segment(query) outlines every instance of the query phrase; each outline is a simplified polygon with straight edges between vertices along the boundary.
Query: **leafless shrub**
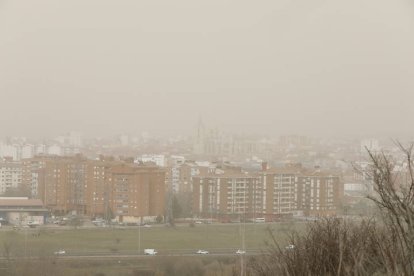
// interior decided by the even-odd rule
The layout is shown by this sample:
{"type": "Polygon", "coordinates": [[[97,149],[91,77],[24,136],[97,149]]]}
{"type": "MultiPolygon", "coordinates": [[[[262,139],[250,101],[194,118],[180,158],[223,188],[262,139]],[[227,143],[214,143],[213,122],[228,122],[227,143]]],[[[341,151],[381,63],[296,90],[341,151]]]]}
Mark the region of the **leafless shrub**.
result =
{"type": "Polygon", "coordinates": [[[403,159],[398,161],[401,165],[399,170],[396,170],[397,161],[383,153],[376,154],[368,151],[372,164],[372,170],[371,170],[374,186],[375,194],[369,197],[378,207],[386,228],[393,237],[398,248],[398,256],[388,256],[387,260],[390,266],[394,267],[395,272],[401,275],[414,275],[414,178],[412,154],[413,152],[413,144],[405,148],[401,143],[396,142],[402,153],[403,159]]]}
{"type": "Polygon", "coordinates": [[[313,222],[308,225],[308,229],[304,235],[294,232],[290,234],[289,241],[295,247],[291,248],[286,248],[279,245],[273,232],[268,232],[273,242],[269,244],[267,252],[261,256],[250,260],[248,273],[252,275],[261,275],[265,276],[270,275],[373,275],[376,273],[386,274],[385,265],[379,249],[378,244],[389,239],[385,232],[381,232],[373,220],[364,221],[359,224],[334,218],[327,218],[322,220],[313,222]]]}
{"type": "Polygon", "coordinates": [[[371,170],[375,193],[369,197],[379,209],[380,220],[370,219],[358,223],[332,218],[326,219],[309,224],[305,235],[294,232],[290,234],[289,239],[294,248],[290,250],[280,246],[273,233],[269,232],[272,241],[269,245],[268,251],[262,255],[250,260],[247,273],[251,275],[360,275],[414,275],[414,178],[412,154],[413,150],[413,145],[406,147],[397,142],[403,155],[403,160],[395,160],[383,153],[376,154],[368,151],[372,163],[371,170]]]}

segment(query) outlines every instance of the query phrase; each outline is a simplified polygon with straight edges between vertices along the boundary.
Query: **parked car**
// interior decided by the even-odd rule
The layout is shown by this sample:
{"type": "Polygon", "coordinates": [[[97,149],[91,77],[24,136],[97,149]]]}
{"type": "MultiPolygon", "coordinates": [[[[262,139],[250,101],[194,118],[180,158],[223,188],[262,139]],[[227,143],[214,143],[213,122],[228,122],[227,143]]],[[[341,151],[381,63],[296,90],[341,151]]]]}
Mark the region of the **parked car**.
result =
{"type": "Polygon", "coordinates": [[[292,244],[289,245],[284,248],[288,250],[292,250],[296,247],[292,244]]]}
{"type": "Polygon", "coordinates": [[[55,251],[54,254],[57,255],[65,255],[66,253],[66,251],[62,249],[61,250],[55,251]]]}
{"type": "Polygon", "coordinates": [[[237,249],[236,253],[237,255],[241,255],[246,253],[246,251],[242,250],[239,249],[238,251],[237,249]]]}
{"type": "Polygon", "coordinates": [[[39,226],[39,223],[34,221],[30,221],[26,224],[31,228],[36,228],[34,227],[39,226]]]}
{"type": "Polygon", "coordinates": [[[205,250],[199,250],[195,253],[198,254],[209,254],[209,252],[205,250]]]}

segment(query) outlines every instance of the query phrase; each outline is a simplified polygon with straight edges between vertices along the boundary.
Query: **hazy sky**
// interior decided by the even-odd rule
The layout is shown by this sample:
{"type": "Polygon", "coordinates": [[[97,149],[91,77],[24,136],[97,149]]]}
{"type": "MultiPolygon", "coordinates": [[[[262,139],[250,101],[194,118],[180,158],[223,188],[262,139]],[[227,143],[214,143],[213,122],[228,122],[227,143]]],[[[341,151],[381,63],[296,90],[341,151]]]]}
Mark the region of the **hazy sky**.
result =
{"type": "Polygon", "coordinates": [[[216,126],[236,132],[257,132],[267,134],[303,134],[315,136],[389,136],[412,135],[414,118],[414,2],[410,0],[204,0],[150,0],[146,1],[72,0],[0,0],[0,135],[50,136],[77,129],[89,136],[111,135],[121,133],[135,133],[145,130],[161,133],[190,133],[201,114],[207,126],[216,126]]]}

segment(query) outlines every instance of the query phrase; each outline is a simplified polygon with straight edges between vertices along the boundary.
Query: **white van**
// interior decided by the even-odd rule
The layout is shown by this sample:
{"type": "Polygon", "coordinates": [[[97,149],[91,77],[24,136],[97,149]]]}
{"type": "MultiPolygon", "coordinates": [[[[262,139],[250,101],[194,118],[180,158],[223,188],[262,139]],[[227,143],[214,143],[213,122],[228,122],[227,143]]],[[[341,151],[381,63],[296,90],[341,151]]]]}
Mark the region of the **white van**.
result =
{"type": "Polygon", "coordinates": [[[156,255],[157,253],[158,252],[154,250],[156,249],[144,249],[144,254],[147,255],[156,255]]]}
{"type": "Polygon", "coordinates": [[[265,218],[255,218],[254,222],[257,223],[264,223],[265,222],[265,218]]]}

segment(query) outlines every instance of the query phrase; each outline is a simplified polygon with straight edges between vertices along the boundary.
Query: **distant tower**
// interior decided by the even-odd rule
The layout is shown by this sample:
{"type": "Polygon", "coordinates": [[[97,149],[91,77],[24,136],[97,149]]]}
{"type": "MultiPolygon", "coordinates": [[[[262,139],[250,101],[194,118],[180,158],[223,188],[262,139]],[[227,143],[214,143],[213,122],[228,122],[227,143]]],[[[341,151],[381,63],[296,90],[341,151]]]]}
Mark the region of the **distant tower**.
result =
{"type": "Polygon", "coordinates": [[[199,116],[198,124],[197,127],[197,131],[194,140],[193,148],[193,152],[196,154],[202,154],[204,153],[205,135],[205,127],[203,122],[201,116],[199,116]]]}

